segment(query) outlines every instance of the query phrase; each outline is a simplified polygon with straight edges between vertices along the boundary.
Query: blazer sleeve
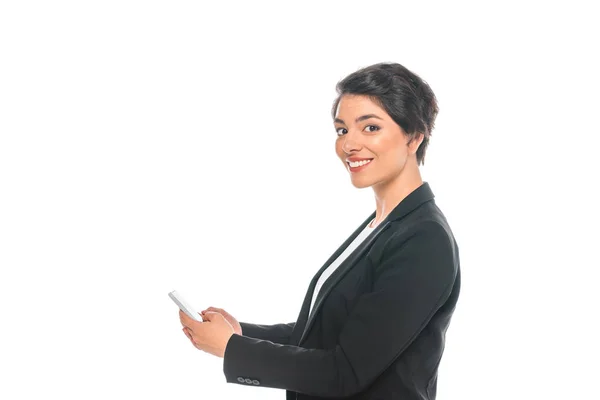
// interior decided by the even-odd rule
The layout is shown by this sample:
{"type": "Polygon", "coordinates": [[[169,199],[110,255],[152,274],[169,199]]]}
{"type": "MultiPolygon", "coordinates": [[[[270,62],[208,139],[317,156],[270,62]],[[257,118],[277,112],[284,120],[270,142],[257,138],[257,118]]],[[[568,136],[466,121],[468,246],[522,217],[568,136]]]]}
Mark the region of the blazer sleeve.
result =
{"type": "Polygon", "coordinates": [[[329,349],[310,349],[232,334],[225,350],[223,369],[227,382],[234,383],[253,382],[259,386],[285,389],[314,396],[329,397],[346,397],[362,392],[406,349],[450,295],[457,271],[453,239],[438,222],[421,222],[410,234],[397,234],[388,239],[383,251],[381,261],[373,265],[374,271],[373,290],[361,296],[352,310],[338,338],[336,347],[329,349]]]}
{"type": "Polygon", "coordinates": [[[295,325],[295,322],[270,325],[252,324],[253,323],[240,322],[243,335],[257,339],[270,341],[274,343],[284,344],[288,344],[295,325]]]}

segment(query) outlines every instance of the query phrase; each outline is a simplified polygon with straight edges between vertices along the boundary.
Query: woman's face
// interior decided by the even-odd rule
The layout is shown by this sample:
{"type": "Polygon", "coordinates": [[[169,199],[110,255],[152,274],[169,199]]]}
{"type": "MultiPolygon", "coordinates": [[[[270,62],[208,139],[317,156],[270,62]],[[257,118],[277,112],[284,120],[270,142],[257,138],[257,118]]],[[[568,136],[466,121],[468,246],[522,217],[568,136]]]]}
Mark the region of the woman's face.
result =
{"type": "Polygon", "coordinates": [[[336,153],[349,173],[354,187],[361,188],[377,185],[384,184],[399,176],[409,162],[416,164],[416,151],[422,140],[420,137],[407,146],[408,139],[401,127],[393,121],[383,108],[365,96],[357,95],[343,95],[339,103],[334,121],[334,125],[338,136],[336,140],[336,153]],[[360,162],[357,167],[348,163],[355,159],[368,159],[360,162]],[[366,165],[360,165],[370,159],[366,165]]]}

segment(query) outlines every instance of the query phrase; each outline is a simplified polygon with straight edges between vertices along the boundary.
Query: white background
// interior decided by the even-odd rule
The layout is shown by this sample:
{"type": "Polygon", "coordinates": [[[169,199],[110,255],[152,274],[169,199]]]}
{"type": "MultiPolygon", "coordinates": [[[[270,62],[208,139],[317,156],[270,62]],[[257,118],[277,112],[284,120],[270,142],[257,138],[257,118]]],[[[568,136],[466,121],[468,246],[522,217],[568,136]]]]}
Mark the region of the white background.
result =
{"type": "Polygon", "coordinates": [[[210,306],[223,307],[243,322],[270,323],[295,321],[311,277],[375,207],[371,189],[356,190],[334,152],[335,133],[330,114],[336,82],[357,69],[383,60],[401,63],[427,80],[438,97],[440,112],[422,172],[450,222],[461,249],[463,291],[447,337],[447,347],[439,372],[438,399],[540,399],[593,398],[598,371],[597,277],[598,171],[598,27],[592,8],[583,2],[486,2],[409,5],[404,2],[274,2],[270,3],[120,1],[92,2],[1,2],[0,12],[0,399],[124,399],[137,398],[284,399],[284,391],[225,383],[221,360],[193,348],[181,331],[176,308],[166,294],[176,288],[200,309],[210,306]]]}

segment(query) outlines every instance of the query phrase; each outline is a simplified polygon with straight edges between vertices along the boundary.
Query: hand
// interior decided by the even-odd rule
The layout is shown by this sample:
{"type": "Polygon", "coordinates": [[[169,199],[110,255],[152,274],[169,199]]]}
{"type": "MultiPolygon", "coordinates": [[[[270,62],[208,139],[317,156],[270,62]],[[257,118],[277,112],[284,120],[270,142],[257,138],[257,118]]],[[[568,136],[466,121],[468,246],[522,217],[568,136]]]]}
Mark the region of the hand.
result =
{"type": "Polygon", "coordinates": [[[202,311],[201,314],[204,318],[204,313],[207,311],[212,311],[220,313],[231,325],[234,328],[234,332],[239,335],[242,335],[242,329],[240,323],[231,315],[223,309],[214,307],[208,307],[207,309],[202,311]]]}
{"type": "Polygon", "coordinates": [[[219,313],[210,311],[205,312],[202,316],[204,322],[197,321],[187,316],[184,312],[180,310],[179,315],[183,327],[183,331],[197,349],[201,350],[219,357],[223,358],[227,344],[232,335],[236,333],[230,323],[219,313]]]}

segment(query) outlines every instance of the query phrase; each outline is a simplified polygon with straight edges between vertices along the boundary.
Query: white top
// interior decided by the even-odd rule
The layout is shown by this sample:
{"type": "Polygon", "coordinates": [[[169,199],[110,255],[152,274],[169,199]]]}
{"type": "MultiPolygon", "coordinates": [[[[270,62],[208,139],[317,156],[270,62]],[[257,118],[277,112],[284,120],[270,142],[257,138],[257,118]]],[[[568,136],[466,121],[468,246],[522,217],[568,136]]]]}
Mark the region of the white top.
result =
{"type": "Polygon", "coordinates": [[[309,311],[309,315],[311,313],[318,294],[323,284],[329,277],[350,254],[354,251],[375,228],[370,226],[374,219],[358,235],[348,246],[326,269],[320,276],[316,284],[315,289],[313,293],[311,305],[309,311]]]}

